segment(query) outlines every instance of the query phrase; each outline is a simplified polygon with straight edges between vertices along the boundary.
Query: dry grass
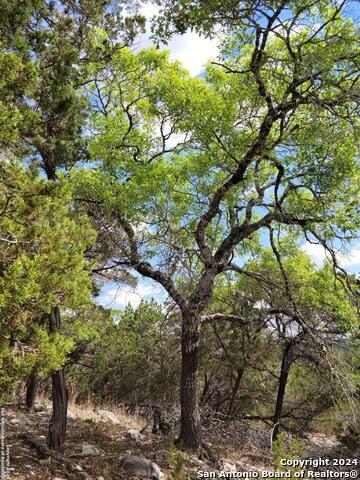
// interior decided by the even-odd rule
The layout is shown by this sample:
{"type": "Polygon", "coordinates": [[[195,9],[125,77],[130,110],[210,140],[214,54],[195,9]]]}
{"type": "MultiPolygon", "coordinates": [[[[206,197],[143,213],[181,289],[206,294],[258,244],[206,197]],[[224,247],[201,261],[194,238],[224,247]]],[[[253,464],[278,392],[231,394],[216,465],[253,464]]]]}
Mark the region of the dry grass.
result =
{"type": "Polygon", "coordinates": [[[111,405],[107,408],[102,408],[110,411],[117,417],[121,424],[129,428],[131,428],[141,431],[148,423],[147,419],[140,415],[136,410],[134,414],[130,414],[126,412],[124,407],[120,406],[111,406],[111,405]]]}
{"type": "Polygon", "coordinates": [[[68,410],[71,416],[76,419],[83,420],[91,420],[97,423],[106,421],[106,418],[99,413],[99,411],[104,410],[112,413],[124,428],[140,430],[146,426],[147,422],[145,418],[141,416],[137,413],[129,415],[122,406],[117,406],[109,404],[103,405],[99,408],[94,407],[94,406],[90,400],[85,403],[79,405],[72,401],[69,401],[68,410]]]}
{"type": "MultiPolygon", "coordinates": [[[[76,391],[70,383],[69,388],[69,394],[68,413],[72,418],[81,420],[83,421],[90,420],[96,423],[101,422],[110,421],[99,414],[100,409],[111,412],[125,429],[132,429],[141,430],[148,424],[147,419],[143,416],[135,409],[135,413],[129,414],[122,405],[108,404],[104,404],[97,408],[93,403],[90,398],[85,402],[79,404],[75,403],[76,391]]],[[[47,395],[42,391],[37,391],[36,404],[44,405],[50,409],[51,407],[51,401],[47,395]]]]}

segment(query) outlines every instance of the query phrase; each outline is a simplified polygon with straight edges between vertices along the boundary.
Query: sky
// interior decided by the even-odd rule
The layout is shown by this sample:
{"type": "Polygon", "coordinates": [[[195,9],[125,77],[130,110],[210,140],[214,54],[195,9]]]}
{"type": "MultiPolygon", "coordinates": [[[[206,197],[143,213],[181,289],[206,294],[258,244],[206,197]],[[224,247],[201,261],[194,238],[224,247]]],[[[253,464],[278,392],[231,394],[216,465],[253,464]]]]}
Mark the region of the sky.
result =
{"type": "MultiPolygon", "coordinates": [[[[218,41],[215,39],[206,39],[201,37],[195,33],[189,32],[184,35],[175,35],[171,41],[163,48],[169,50],[172,59],[180,61],[192,76],[198,76],[203,72],[205,65],[209,60],[216,59],[218,52],[218,41]]],[[[167,297],[166,291],[159,284],[155,283],[149,279],[138,277],[138,283],[136,288],[124,285],[117,285],[112,282],[106,283],[102,289],[100,296],[96,299],[97,302],[107,308],[123,310],[129,304],[134,307],[137,307],[142,299],[150,301],[153,297],[156,301],[163,302],[167,297]]],[[[138,36],[134,44],[134,49],[139,50],[153,45],[150,36],[149,20],[146,33],[138,36]]],[[[151,4],[147,4],[142,6],[140,13],[150,20],[152,16],[158,12],[159,8],[151,4]]]]}
{"type": "MultiPolygon", "coordinates": [[[[183,35],[174,35],[172,39],[167,45],[161,48],[169,50],[171,58],[179,60],[193,76],[199,75],[204,69],[205,64],[212,59],[216,59],[218,52],[218,39],[206,39],[193,32],[190,31],[183,35]]],[[[135,43],[135,49],[150,47],[153,43],[150,38],[150,19],[159,12],[159,7],[149,4],[144,4],[139,12],[148,19],[147,24],[147,32],[139,36],[135,43]]]]}
{"type": "MultiPolygon", "coordinates": [[[[217,39],[206,39],[193,32],[188,32],[183,35],[175,35],[172,39],[166,46],[162,47],[170,51],[170,57],[181,62],[188,71],[194,76],[200,75],[203,71],[206,64],[209,60],[216,60],[219,50],[218,46],[219,42],[217,39]]],[[[137,307],[142,299],[147,300],[155,299],[157,301],[161,302],[165,301],[167,295],[164,289],[158,284],[149,279],[138,277],[138,283],[136,288],[124,285],[118,285],[111,282],[106,283],[102,289],[100,296],[95,301],[107,308],[123,310],[129,304],[134,307],[137,307]]],[[[359,273],[360,269],[360,242],[352,244],[346,253],[339,253],[339,262],[341,266],[351,273],[359,273]]],[[[150,4],[142,5],[141,12],[148,20],[146,33],[138,36],[134,45],[134,50],[139,50],[143,48],[149,47],[153,44],[150,38],[150,20],[158,11],[158,7],[150,4]]],[[[302,249],[309,254],[317,267],[321,267],[326,257],[325,251],[322,246],[306,242],[302,245],[302,249]]]]}
{"type": "Polygon", "coordinates": [[[136,288],[125,285],[118,285],[113,282],[106,283],[102,289],[100,297],[95,298],[97,302],[106,308],[117,310],[124,310],[128,304],[135,308],[139,305],[142,299],[149,301],[153,299],[161,303],[165,301],[167,297],[167,292],[158,284],[149,279],[138,276],[137,275],[138,281],[136,288]]]}

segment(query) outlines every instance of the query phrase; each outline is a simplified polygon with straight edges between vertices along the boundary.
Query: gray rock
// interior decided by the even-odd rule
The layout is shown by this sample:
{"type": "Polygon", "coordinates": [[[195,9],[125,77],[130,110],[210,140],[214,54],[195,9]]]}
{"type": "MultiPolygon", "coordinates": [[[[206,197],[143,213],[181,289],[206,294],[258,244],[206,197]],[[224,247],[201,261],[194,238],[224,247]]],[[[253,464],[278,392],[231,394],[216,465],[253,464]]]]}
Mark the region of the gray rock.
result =
{"type": "Polygon", "coordinates": [[[134,429],[129,429],[126,433],[126,437],[136,441],[138,441],[140,440],[142,436],[139,431],[138,431],[134,429]]]}
{"type": "Polygon", "coordinates": [[[78,471],[83,471],[83,468],[79,465],[75,465],[74,469],[78,471]]]}
{"type": "Polygon", "coordinates": [[[51,464],[51,460],[48,458],[44,459],[40,459],[39,461],[39,464],[43,466],[49,466],[51,464]]]}
{"type": "Polygon", "coordinates": [[[17,416],[13,418],[8,421],[13,425],[19,425],[26,424],[27,422],[27,418],[24,416],[17,416]]]}
{"type": "Polygon", "coordinates": [[[100,455],[100,450],[95,446],[85,443],[83,444],[82,445],[82,454],[87,455],[91,455],[95,456],[96,455],[100,455]]]}
{"type": "Polygon", "coordinates": [[[34,409],[34,411],[38,413],[42,412],[46,412],[47,410],[46,406],[42,404],[35,404],[34,409]]]}
{"type": "Polygon", "coordinates": [[[105,421],[110,421],[111,423],[119,425],[120,423],[115,414],[109,411],[105,410],[99,410],[98,413],[102,418],[105,421]]]}
{"type": "Polygon", "coordinates": [[[205,471],[210,468],[209,467],[206,463],[196,457],[196,456],[192,456],[190,461],[192,467],[198,467],[198,468],[203,470],[205,471]]]}
{"type": "Polygon", "coordinates": [[[40,421],[44,421],[44,420],[49,414],[48,410],[46,410],[42,411],[36,412],[37,416],[40,417],[40,421]]]}
{"type": "Polygon", "coordinates": [[[190,462],[191,466],[200,466],[198,465],[202,462],[195,456],[192,456],[190,459],[190,462]]]}
{"type": "Polygon", "coordinates": [[[131,474],[138,476],[143,476],[150,479],[157,480],[162,479],[163,475],[158,466],[153,462],[144,458],[136,456],[130,455],[126,455],[120,458],[120,467],[124,470],[131,474]]]}
{"type": "Polygon", "coordinates": [[[99,476],[99,478],[98,476],[96,480],[105,480],[105,478],[101,476],[99,476]]]}
{"type": "Polygon", "coordinates": [[[231,463],[228,461],[223,461],[223,471],[228,472],[235,472],[237,471],[237,467],[236,464],[232,463],[231,463]]]}
{"type": "Polygon", "coordinates": [[[155,453],[155,460],[158,462],[166,462],[168,461],[169,453],[167,450],[163,449],[164,450],[160,450],[155,453]]]}
{"type": "Polygon", "coordinates": [[[222,466],[223,471],[232,472],[238,471],[237,470],[237,466],[236,461],[235,461],[231,459],[224,459],[226,458],[222,459],[221,458],[220,462],[222,466]]]}

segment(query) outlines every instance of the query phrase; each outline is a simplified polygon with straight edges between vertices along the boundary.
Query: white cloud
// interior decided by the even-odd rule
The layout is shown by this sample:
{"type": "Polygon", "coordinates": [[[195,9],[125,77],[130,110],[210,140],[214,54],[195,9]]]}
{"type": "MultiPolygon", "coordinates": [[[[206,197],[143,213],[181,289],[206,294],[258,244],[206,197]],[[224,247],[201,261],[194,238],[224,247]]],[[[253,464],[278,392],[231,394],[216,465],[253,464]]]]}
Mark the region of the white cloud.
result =
{"type": "MultiPolygon", "coordinates": [[[[170,58],[179,60],[190,73],[193,76],[199,75],[203,70],[205,65],[209,59],[217,57],[219,51],[217,39],[209,39],[202,37],[196,33],[190,31],[182,35],[174,35],[167,45],[160,48],[170,50],[170,58]]],[[[151,4],[144,4],[139,12],[144,15],[148,20],[147,25],[147,33],[139,36],[136,45],[139,48],[145,48],[152,45],[150,38],[150,19],[159,12],[159,8],[151,4]]]]}
{"type": "Polygon", "coordinates": [[[341,255],[340,254],[339,259],[341,266],[346,267],[353,267],[360,266],[360,246],[358,246],[350,250],[349,254],[345,255],[341,255]]]}
{"type": "Polygon", "coordinates": [[[148,19],[151,20],[151,18],[159,13],[160,9],[160,7],[151,3],[147,3],[143,5],[142,6],[140,10],[140,14],[144,16],[148,19]]]}
{"type": "Polygon", "coordinates": [[[136,287],[126,286],[111,289],[101,294],[96,301],[107,308],[116,308],[123,309],[129,304],[135,308],[139,305],[142,299],[147,300],[153,298],[158,301],[162,300],[163,289],[159,285],[153,284],[145,284],[140,282],[136,287]]]}
{"type": "Polygon", "coordinates": [[[129,304],[135,308],[139,305],[141,301],[141,297],[136,291],[131,289],[128,287],[119,288],[110,290],[105,293],[100,300],[101,304],[109,308],[124,308],[129,304]]]}
{"type": "Polygon", "coordinates": [[[170,57],[180,61],[190,73],[193,76],[199,75],[203,70],[207,62],[211,59],[215,59],[218,54],[218,44],[217,40],[204,38],[193,32],[188,32],[181,36],[177,35],[170,41],[166,48],[168,48],[171,52],[170,57]]]}
{"type": "Polygon", "coordinates": [[[324,261],[326,258],[326,254],[324,248],[320,245],[307,242],[301,246],[301,249],[310,256],[313,262],[319,267],[323,266],[324,261]]]}
{"type": "MultiPolygon", "coordinates": [[[[339,252],[337,254],[338,261],[340,266],[347,269],[354,269],[360,266],[360,245],[356,244],[347,254],[343,254],[339,252]]],[[[318,267],[322,266],[326,257],[327,259],[325,250],[322,246],[318,244],[314,244],[307,242],[301,246],[302,250],[306,252],[311,258],[318,267]]]]}
{"type": "Polygon", "coordinates": [[[173,126],[169,121],[165,121],[161,128],[160,124],[156,125],[154,130],[157,138],[161,136],[161,130],[165,137],[168,136],[167,140],[165,142],[165,149],[172,149],[179,145],[179,144],[189,140],[191,135],[184,132],[180,132],[172,133],[171,130],[173,126]]]}

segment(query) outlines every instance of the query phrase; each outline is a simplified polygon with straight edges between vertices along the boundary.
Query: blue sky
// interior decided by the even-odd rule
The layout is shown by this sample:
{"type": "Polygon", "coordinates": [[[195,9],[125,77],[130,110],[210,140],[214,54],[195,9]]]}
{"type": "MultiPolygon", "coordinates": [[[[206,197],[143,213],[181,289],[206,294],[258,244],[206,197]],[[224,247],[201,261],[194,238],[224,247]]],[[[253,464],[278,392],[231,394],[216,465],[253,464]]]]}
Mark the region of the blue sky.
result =
{"type": "MultiPolygon", "coordinates": [[[[203,71],[204,67],[208,60],[217,56],[219,39],[206,39],[193,32],[190,31],[183,35],[174,35],[169,43],[162,48],[170,51],[171,58],[178,60],[182,63],[193,76],[197,76],[203,71]]],[[[137,40],[134,45],[135,49],[139,49],[152,46],[154,44],[150,39],[150,33],[149,22],[151,18],[159,12],[159,7],[151,4],[146,4],[142,6],[140,13],[148,19],[147,26],[147,31],[144,35],[139,35],[137,40]]]]}
{"type": "Polygon", "coordinates": [[[167,297],[167,292],[158,284],[150,279],[142,278],[137,274],[138,282],[136,288],[126,285],[121,285],[111,282],[106,283],[102,288],[100,296],[96,298],[96,302],[109,309],[118,309],[122,310],[129,304],[134,307],[138,306],[142,299],[150,301],[152,298],[161,303],[165,301],[167,297]]]}
{"type": "MultiPolygon", "coordinates": [[[[204,38],[193,32],[188,32],[183,35],[175,35],[165,48],[169,50],[171,58],[178,60],[188,69],[192,76],[197,76],[201,74],[207,62],[212,59],[216,59],[219,49],[219,40],[204,38]]],[[[106,308],[123,309],[129,304],[135,307],[140,303],[141,299],[148,300],[154,299],[160,302],[164,301],[167,295],[164,289],[158,284],[149,279],[138,277],[138,283],[136,288],[124,285],[120,285],[109,282],[103,286],[100,296],[95,300],[106,308]]],[[[341,266],[351,273],[360,273],[360,242],[356,242],[349,247],[348,252],[339,252],[338,257],[341,266]]],[[[304,243],[302,247],[311,257],[319,268],[326,258],[324,249],[319,245],[304,243]]],[[[135,42],[134,51],[151,46],[149,22],[147,32],[139,36],[135,42]]],[[[146,4],[141,8],[141,13],[149,19],[158,13],[159,9],[156,5],[146,4]]],[[[358,16],[360,11],[359,2],[353,2],[354,5],[351,12],[351,16],[358,16]]]]}

